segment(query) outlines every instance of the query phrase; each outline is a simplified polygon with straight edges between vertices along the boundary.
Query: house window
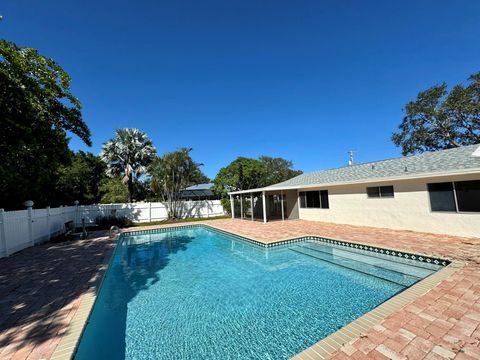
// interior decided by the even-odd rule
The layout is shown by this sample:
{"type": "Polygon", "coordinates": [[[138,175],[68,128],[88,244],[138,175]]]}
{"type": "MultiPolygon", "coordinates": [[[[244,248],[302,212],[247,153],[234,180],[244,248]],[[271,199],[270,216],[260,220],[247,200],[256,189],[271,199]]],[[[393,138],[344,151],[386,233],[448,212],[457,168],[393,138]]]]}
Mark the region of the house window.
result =
{"type": "Polygon", "coordinates": [[[320,208],[320,200],[319,191],[309,191],[307,192],[306,193],[306,198],[307,208],[320,208]]]}
{"type": "Polygon", "coordinates": [[[431,210],[436,211],[470,212],[480,212],[480,180],[473,181],[448,182],[440,183],[432,183],[428,184],[428,189],[430,198],[431,210]]]}
{"type": "Polygon", "coordinates": [[[300,203],[300,208],[322,208],[329,209],[328,190],[323,190],[321,191],[308,191],[299,193],[300,203]]]}
{"type": "Polygon", "coordinates": [[[480,212],[480,180],[475,181],[467,181],[455,182],[455,187],[457,202],[458,211],[465,212],[480,212]]]}
{"type": "Polygon", "coordinates": [[[300,203],[300,207],[302,208],[306,208],[306,197],[305,192],[301,192],[299,193],[300,203]]]}
{"type": "Polygon", "coordinates": [[[436,183],[428,184],[428,189],[430,198],[431,208],[432,211],[456,211],[455,197],[453,187],[453,183],[448,182],[446,183],[436,183]]]}
{"type": "Polygon", "coordinates": [[[329,206],[328,191],[326,190],[321,190],[320,193],[321,207],[328,210],[329,206]]]}
{"type": "Polygon", "coordinates": [[[381,186],[377,187],[367,187],[367,197],[370,198],[390,198],[394,197],[394,190],[393,186],[381,186]]]}

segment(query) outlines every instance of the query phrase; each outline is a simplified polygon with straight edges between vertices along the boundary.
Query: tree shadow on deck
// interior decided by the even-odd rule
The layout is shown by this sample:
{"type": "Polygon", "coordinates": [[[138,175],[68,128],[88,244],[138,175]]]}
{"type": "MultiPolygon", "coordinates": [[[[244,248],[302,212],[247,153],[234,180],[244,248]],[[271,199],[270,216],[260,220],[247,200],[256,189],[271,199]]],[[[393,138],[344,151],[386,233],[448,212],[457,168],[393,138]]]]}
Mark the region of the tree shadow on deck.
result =
{"type": "MultiPolygon", "coordinates": [[[[51,340],[66,333],[68,324],[76,310],[79,298],[97,284],[99,273],[105,268],[104,263],[109,259],[116,243],[104,236],[104,231],[98,231],[91,234],[89,239],[59,243],[48,243],[26,249],[7,258],[0,258],[0,358],[28,348],[38,352],[38,358],[49,357],[57,344],[49,344],[51,340]]],[[[184,235],[181,240],[173,243],[167,240],[163,246],[156,246],[147,258],[144,252],[140,251],[141,247],[134,247],[128,251],[124,263],[124,279],[118,284],[117,291],[125,291],[125,305],[139,292],[158,280],[157,272],[168,264],[168,254],[186,249],[186,244],[193,239],[184,235]],[[132,273],[138,265],[142,267],[142,272],[131,277],[132,273]]]]}
{"type": "MultiPolygon", "coordinates": [[[[104,236],[97,239],[90,239],[60,243],[49,243],[29,248],[7,258],[0,259],[0,357],[27,347],[34,347],[45,343],[64,331],[71,316],[72,307],[77,299],[89,289],[101,270],[105,257],[110,255],[115,243],[104,236]]],[[[91,237],[101,236],[105,232],[94,232],[91,237]]],[[[43,351],[47,354],[51,349],[47,347],[43,351]]]]}

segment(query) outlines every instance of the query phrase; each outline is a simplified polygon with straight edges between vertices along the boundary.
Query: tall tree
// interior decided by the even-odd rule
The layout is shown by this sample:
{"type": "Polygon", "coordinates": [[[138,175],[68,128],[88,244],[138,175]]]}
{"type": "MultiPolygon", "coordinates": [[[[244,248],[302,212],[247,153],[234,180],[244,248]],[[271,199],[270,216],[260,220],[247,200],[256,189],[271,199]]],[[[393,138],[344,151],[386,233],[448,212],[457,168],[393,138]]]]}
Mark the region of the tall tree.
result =
{"type": "Polygon", "coordinates": [[[228,211],[230,210],[230,202],[228,192],[262,187],[266,185],[266,170],[265,166],[261,161],[254,159],[242,157],[238,157],[238,158],[225,167],[221,169],[213,181],[214,185],[212,190],[219,196],[221,197],[223,207],[228,211]]]}
{"type": "Polygon", "coordinates": [[[202,164],[194,162],[190,155],[192,148],[181,148],[174,152],[167,153],[155,160],[151,167],[151,172],[152,178],[151,183],[152,189],[166,205],[169,218],[174,219],[181,216],[181,207],[180,194],[182,190],[189,186],[205,182],[208,178],[204,175],[200,169],[202,164]]]}
{"type": "Polygon", "coordinates": [[[70,92],[70,77],[55,61],[40,54],[34,48],[21,48],[11,42],[0,39],[0,207],[9,208],[20,208],[24,200],[31,199],[37,206],[50,205],[50,199],[55,196],[56,169],[63,164],[67,164],[70,158],[68,147],[67,131],[80,137],[87,145],[91,145],[89,129],[82,118],[80,101],[70,92]]]}
{"type": "Polygon", "coordinates": [[[106,165],[100,158],[90,153],[80,151],[72,156],[71,164],[59,166],[56,186],[57,202],[61,204],[70,204],[77,200],[82,204],[90,204],[100,202],[101,198],[99,187],[105,176],[106,165]]]}
{"type": "Polygon", "coordinates": [[[99,190],[101,197],[100,202],[104,204],[124,203],[129,201],[129,195],[127,187],[123,182],[121,176],[116,176],[103,179],[100,185],[99,190]]]}
{"type": "Polygon", "coordinates": [[[107,175],[112,176],[123,176],[123,181],[127,186],[129,197],[129,201],[132,202],[134,193],[134,181],[139,179],[140,175],[146,175],[148,167],[152,162],[155,157],[156,151],[151,141],[145,133],[135,128],[121,128],[116,130],[116,136],[112,139],[103,144],[100,156],[107,165],[107,175]]]}
{"type": "Polygon", "coordinates": [[[465,145],[480,143],[480,72],[469,77],[469,83],[466,87],[460,84],[455,86],[448,92],[447,83],[437,85],[419,93],[416,100],[408,103],[405,107],[405,116],[399,127],[399,131],[392,135],[392,140],[396,146],[401,147],[403,155],[405,155],[450,148],[465,145]]]}
{"type": "Polygon", "coordinates": [[[288,160],[278,157],[260,156],[259,161],[265,166],[265,184],[266,186],[282,182],[292,178],[299,175],[303,173],[302,171],[292,169],[293,165],[292,161],[288,160]]]}

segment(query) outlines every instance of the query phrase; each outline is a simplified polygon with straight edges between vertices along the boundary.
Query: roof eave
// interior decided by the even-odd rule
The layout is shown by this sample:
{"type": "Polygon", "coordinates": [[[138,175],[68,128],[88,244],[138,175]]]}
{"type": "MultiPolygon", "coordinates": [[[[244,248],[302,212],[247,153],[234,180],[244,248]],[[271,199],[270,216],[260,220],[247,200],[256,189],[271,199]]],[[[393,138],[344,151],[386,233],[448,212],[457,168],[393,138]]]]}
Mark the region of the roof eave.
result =
{"type": "Polygon", "coordinates": [[[439,173],[439,172],[416,174],[392,177],[377,178],[340,182],[322,183],[303,185],[277,186],[273,185],[262,188],[251,189],[231,192],[227,193],[230,195],[237,195],[241,194],[268,191],[288,190],[297,189],[303,189],[323,187],[341,186],[346,185],[363,184],[383,182],[394,181],[410,180],[426,178],[462,175],[475,174],[480,173],[480,168],[473,168],[464,170],[444,172],[439,173]]]}

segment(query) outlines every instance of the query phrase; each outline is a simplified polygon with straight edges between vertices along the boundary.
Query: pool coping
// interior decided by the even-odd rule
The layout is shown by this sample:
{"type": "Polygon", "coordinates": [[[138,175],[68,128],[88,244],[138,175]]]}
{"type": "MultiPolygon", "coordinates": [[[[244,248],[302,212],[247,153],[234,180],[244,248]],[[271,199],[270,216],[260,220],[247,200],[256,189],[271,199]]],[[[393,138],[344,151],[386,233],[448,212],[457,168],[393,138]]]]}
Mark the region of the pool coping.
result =
{"type": "Polygon", "coordinates": [[[465,262],[419,253],[411,253],[400,249],[381,247],[367,243],[330,238],[309,234],[297,236],[293,238],[285,238],[270,242],[254,239],[204,223],[196,224],[160,226],[142,230],[127,230],[113,236],[112,241],[115,240],[115,248],[111,253],[109,258],[104,259],[99,276],[83,296],[77,311],[68,325],[66,333],[61,339],[50,359],[55,360],[64,360],[73,359],[106,274],[114,257],[120,236],[129,235],[139,235],[182,229],[207,228],[250,243],[266,249],[308,240],[318,240],[322,242],[370,251],[383,251],[386,255],[411,258],[413,260],[430,263],[436,260],[442,268],[399,293],[321,340],[291,358],[297,360],[324,360],[348,343],[358,338],[375,326],[381,323],[386,317],[422,296],[463,267],[465,262]]]}
{"type": "Polygon", "coordinates": [[[99,276],[95,280],[90,286],[86,293],[82,297],[81,302],[70,323],[68,324],[66,333],[62,337],[49,360],[64,360],[73,359],[82,335],[85,328],[99,292],[101,288],[107,272],[113,260],[117,248],[118,240],[122,233],[120,233],[113,236],[109,236],[115,243],[115,248],[111,251],[109,257],[105,257],[101,264],[101,268],[99,272],[99,276]]]}

